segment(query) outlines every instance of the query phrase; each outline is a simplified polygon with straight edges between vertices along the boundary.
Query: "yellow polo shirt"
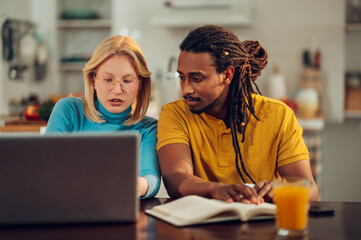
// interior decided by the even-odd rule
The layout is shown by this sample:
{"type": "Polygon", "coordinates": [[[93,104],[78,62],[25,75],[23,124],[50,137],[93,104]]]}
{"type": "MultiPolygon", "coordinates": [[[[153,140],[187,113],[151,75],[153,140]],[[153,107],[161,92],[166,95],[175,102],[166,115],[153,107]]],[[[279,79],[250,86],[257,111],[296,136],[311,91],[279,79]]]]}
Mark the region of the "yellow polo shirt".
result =
{"type": "MultiPolygon", "coordinates": [[[[193,160],[194,174],[199,177],[207,181],[217,181],[227,183],[236,183],[243,182],[237,171],[235,160],[235,151],[233,147],[231,129],[227,127],[222,120],[209,115],[205,113],[200,114],[193,114],[190,110],[185,100],[179,100],[163,106],[158,123],[158,138],[157,151],[162,147],[168,144],[177,143],[183,143],[190,146],[193,160]]],[[[265,180],[270,181],[274,179],[278,167],[286,165],[300,160],[309,159],[309,153],[302,137],[303,130],[299,125],[293,111],[287,105],[282,102],[259,95],[253,94],[254,104],[256,115],[261,121],[257,121],[248,111],[249,121],[246,130],[245,140],[242,144],[242,135],[238,133],[238,138],[245,167],[252,178],[257,182],[261,180],[265,180]]],[[[244,173],[242,174],[247,182],[251,182],[244,173]]]]}

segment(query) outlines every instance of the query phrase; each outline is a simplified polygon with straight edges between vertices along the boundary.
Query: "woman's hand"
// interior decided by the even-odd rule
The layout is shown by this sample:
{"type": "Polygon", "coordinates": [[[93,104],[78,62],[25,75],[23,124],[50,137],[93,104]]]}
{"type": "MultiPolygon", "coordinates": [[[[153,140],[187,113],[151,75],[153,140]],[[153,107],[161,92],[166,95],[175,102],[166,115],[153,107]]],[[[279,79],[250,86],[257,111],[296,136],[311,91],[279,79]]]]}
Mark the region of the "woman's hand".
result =
{"type": "Polygon", "coordinates": [[[261,180],[261,181],[256,184],[255,184],[254,188],[256,192],[257,192],[259,196],[263,197],[264,201],[268,202],[272,202],[273,197],[273,193],[272,182],[267,181],[263,180],[261,180]]]}
{"type": "Polygon", "coordinates": [[[148,189],[148,181],[143,177],[139,177],[138,175],[137,182],[138,180],[137,195],[139,197],[141,197],[145,195],[148,189]]]}

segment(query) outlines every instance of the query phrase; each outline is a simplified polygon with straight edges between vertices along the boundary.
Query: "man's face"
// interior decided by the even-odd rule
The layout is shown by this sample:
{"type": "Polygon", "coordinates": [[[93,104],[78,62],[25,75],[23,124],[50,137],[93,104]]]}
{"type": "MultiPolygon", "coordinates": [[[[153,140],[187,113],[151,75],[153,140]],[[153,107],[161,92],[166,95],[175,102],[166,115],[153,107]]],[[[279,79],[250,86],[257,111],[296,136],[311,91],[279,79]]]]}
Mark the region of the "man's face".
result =
{"type": "Polygon", "coordinates": [[[221,110],[226,98],[228,91],[228,86],[230,85],[224,83],[224,75],[217,73],[213,60],[209,53],[194,53],[183,51],[179,54],[178,63],[178,70],[183,96],[186,100],[189,107],[192,112],[198,114],[205,112],[210,113],[221,110]]]}

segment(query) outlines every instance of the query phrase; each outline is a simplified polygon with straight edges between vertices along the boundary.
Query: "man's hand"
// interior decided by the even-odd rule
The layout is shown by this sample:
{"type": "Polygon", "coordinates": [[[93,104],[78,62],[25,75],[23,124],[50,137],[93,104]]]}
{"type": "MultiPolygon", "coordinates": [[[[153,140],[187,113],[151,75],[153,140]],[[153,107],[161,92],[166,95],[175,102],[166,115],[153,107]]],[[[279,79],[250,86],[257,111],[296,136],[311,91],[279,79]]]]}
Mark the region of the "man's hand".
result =
{"type": "Polygon", "coordinates": [[[222,200],[228,202],[241,202],[259,204],[265,201],[258,195],[255,189],[249,187],[244,184],[228,184],[217,182],[208,182],[194,175],[191,151],[188,145],[181,143],[173,143],[164,146],[158,150],[158,157],[164,182],[170,197],[176,198],[188,195],[195,195],[222,200]]]}
{"type": "Polygon", "coordinates": [[[264,201],[268,202],[272,202],[273,197],[273,193],[272,182],[267,181],[263,180],[261,180],[261,181],[256,184],[255,183],[254,189],[258,194],[261,197],[263,197],[264,201]]]}
{"type": "Polygon", "coordinates": [[[249,203],[260,204],[264,202],[263,198],[257,194],[256,190],[249,187],[243,184],[230,184],[218,183],[214,183],[208,188],[209,197],[212,198],[225,201],[228,202],[234,202],[234,201],[238,202],[249,203]]]}

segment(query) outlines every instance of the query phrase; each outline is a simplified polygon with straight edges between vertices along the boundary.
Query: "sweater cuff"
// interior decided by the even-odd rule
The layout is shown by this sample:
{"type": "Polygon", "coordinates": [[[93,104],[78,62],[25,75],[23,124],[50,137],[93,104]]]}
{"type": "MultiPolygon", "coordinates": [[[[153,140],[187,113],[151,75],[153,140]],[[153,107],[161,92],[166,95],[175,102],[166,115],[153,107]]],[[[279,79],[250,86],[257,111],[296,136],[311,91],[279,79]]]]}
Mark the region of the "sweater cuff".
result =
{"type": "Polygon", "coordinates": [[[156,194],[153,194],[157,187],[157,182],[158,182],[156,177],[153,175],[147,175],[143,177],[148,181],[148,189],[145,195],[140,198],[143,199],[148,198],[154,195],[156,194]]]}

